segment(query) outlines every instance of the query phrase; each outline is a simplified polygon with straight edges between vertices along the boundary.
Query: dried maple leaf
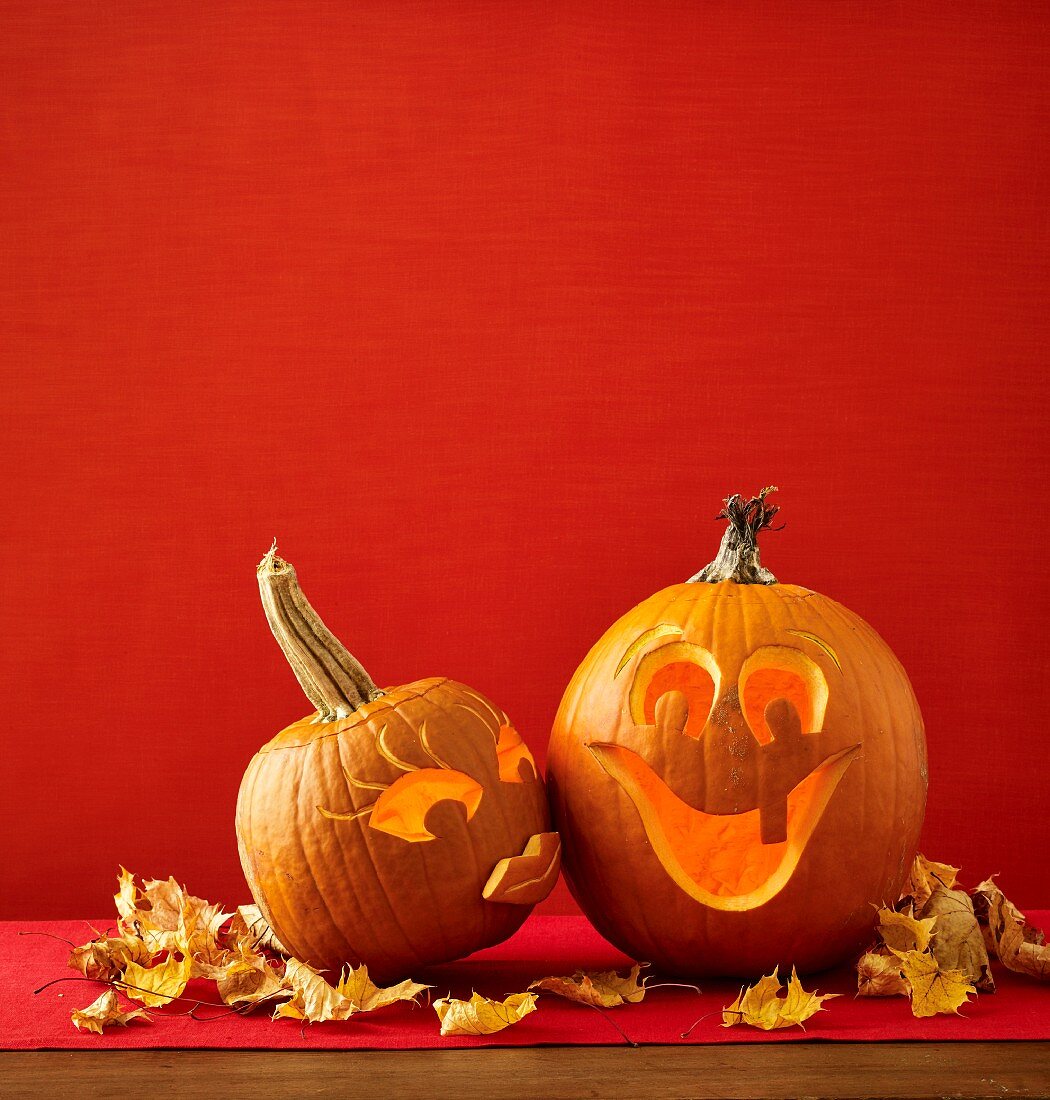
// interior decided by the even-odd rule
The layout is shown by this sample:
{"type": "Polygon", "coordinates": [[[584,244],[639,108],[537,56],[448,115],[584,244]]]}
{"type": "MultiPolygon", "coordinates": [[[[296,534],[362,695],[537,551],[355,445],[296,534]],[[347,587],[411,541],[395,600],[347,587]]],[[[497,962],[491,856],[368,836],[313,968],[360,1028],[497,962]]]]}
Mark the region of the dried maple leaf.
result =
{"type": "Polygon", "coordinates": [[[107,989],[87,1008],[74,1010],[71,1015],[71,1020],[76,1029],[101,1034],[106,1026],[118,1025],[125,1026],[133,1019],[143,1019],[149,1022],[150,1016],[142,1009],[134,1008],[126,1012],[121,1009],[117,995],[112,989],[107,989]]]}
{"type": "Polygon", "coordinates": [[[991,878],[978,885],[974,892],[975,907],[978,916],[987,929],[987,939],[998,958],[1008,969],[1041,980],[1050,980],[1050,946],[1046,945],[1044,933],[1028,923],[1024,915],[1005,896],[991,878]]]}
{"type": "Polygon", "coordinates": [[[909,907],[909,912],[899,912],[885,908],[879,911],[879,934],[888,948],[896,951],[927,950],[937,918],[916,919],[909,907]]]}
{"type": "Polygon", "coordinates": [[[974,987],[962,972],[954,969],[942,969],[932,952],[911,951],[895,953],[900,963],[902,973],[911,990],[911,1003],[913,1015],[920,1018],[941,1014],[958,1014],[958,1009],[975,991],[974,987]]]}
{"type": "Polygon", "coordinates": [[[152,1007],[164,1005],[181,996],[192,974],[193,962],[189,954],[178,957],[172,955],[160,963],[147,969],[134,962],[128,965],[123,976],[124,990],[128,996],[144,1004],[152,1007]]]}
{"type": "Polygon", "coordinates": [[[899,960],[894,956],[871,951],[863,954],[857,964],[858,986],[858,996],[877,996],[910,995],[910,989],[902,975],[899,960]]]}
{"type": "Polygon", "coordinates": [[[356,1011],[354,1004],[337,989],[331,985],[313,968],[293,958],[289,958],[285,964],[284,987],[292,992],[292,998],[274,1011],[274,1019],[286,1017],[314,1022],[324,1022],[332,1020],[345,1020],[356,1011]]]}
{"type": "Polygon", "coordinates": [[[911,897],[915,908],[920,909],[924,906],[935,888],[939,885],[950,890],[955,886],[959,869],[953,866],[926,859],[922,854],[917,854],[914,860],[909,875],[908,885],[902,897],[911,897]]]}
{"type": "Polygon", "coordinates": [[[233,943],[241,939],[247,940],[256,948],[260,947],[285,956],[291,955],[279,941],[256,905],[238,906],[226,935],[228,942],[233,943]]]}
{"type": "Polygon", "coordinates": [[[536,1010],[536,994],[527,992],[511,995],[501,1002],[483,997],[474,992],[469,1002],[451,998],[443,998],[435,1001],[433,1006],[441,1024],[441,1036],[464,1035],[482,1036],[496,1033],[518,1022],[526,1015],[536,1010]]]}
{"type": "Polygon", "coordinates": [[[74,948],[69,957],[68,965],[88,978],[107,981],[120,977],[129,963],[134,962],[145,965],[151,961],[151,953],[138,937],[128,935],[117,937],[100,937],[74,948]]]}
{"type": "Polygon", "coordinates": [[[409,980],[405,980],[393,986],[380,988],[376,986],[369,977],[367,966],[362,965],[355,969],[350,969],[342,975],[337,987],[338,992],[350,1001],[356,1011],[370,1012],[400,1001],[411,1001],[431,987],[409,980]]]}
{"type": "Polygon", "coordinates": [[[743,1023],[766,1031],[796,1025],[801,1026],[804,1021],[822,1009],[823,1002],[839,994],[818,995],[805,991],[794,969],[784,990],[776,968],[772,975],[765,975],[750,987],[743,987],[737,999],[723,1011],[723,1026],[728,1027],[743,1023]]]}
{"type": "Polygon", "coordinates": [[[178,951],[193,955],[206,956],[216,947],[219,929],[231,915],[222,912],[221,907],[189,894],[173,877],[166,880],[145,880],[141,891],[136,887],[133,874],[122,867],[118,879],[118,892],[114,897],[118,912],[118,927],[122,935],[137,935],[154,954],[164,951],[178,951]]]}
{"type": "Polygon", "coordinates": [[[974,911],[973,903],[966,891],[949,889],[937,885],[921,912],[922,917],[936,917],[936,931],[930,948],[942,970],[959,969],[981,992],[995,992],[995,984],[984,939],[974,911]]]}
{"type": "Polygon", "coordinates": [[[577,971],[571,976],[560,977],[556,976],[544,978],[532,983],[528,988],[552,993],[570,1000],[602,1008],[611,1008],[627,1003],[636,1003],[642,1001],[645,995],[644,979],[639,981],[640,966],[635,964],[627,976],[622,976],[613,971],[598,972],[592,971],[577,971]]]}
{"type": "Polygon", "coordinates": [[[282,996],[288,996],[288,991],[281,979],[265,957],[254,953],[246,945],[233,952],[225,970],[216,980],[217,989],[223,1002],[228,1005],[253,1005],[282,996]]]}

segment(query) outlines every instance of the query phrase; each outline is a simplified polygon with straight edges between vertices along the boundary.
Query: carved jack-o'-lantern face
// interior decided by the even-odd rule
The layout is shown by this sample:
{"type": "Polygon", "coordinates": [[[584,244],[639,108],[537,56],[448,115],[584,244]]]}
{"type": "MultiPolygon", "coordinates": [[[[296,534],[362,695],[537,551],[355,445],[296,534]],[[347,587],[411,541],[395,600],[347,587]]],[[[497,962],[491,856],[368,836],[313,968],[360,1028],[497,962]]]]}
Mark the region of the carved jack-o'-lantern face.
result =
{"type": "Polygon", "coordinates": [[[582,908],[603,934],[628,954],[680,973],[754,976],[780,964],[814,969],[837,962],[869,934],[875,906],[895,899],[917,842],[925,801],[925,748],[921,716],[906,675],[887,646],[866,623],[837,603],[799,586],[779,584],[760,565],[753,536],[773,512],[760,499],[726,502],[731,526],[717,561],[690,582],[666,588],[621,617],[591,649],[566,691],[551,734],[547,781],[564,850],[565,875],[582,908]]]}
{"type": "Polygon", "coordinates": [[[473,689],[448,679],[428,678],[382,691],[320,621],[299,588],[293,568],[270,552],[259,567],[259,582],[270,626],[317,711],[283,730],[257,753],[245,773],[238,800],[237,825],[241,860],[251,891],[280,940],[300,959],[336,973],[343,964],[365,962],[378,978],[393,979],[498,942],[519,927],[532,906],[548,894],[559,874],[560,841],[550,827],[544,787],[528,749],[504,713],[473,689]]]}
{"type": "MultiPolygon", "coordinates": [[[[859,751],[859,744],[836,749],[822,731],[830,688],[820,665],[796,647],[764,644],[746,656],[733,676],[725,676],[711,650],[681,637],[681,627],[664,622],[637,636],[620,659],[615,677],[633,673],[626,699],[632,723],[615,741],[592,740],[587,745],[606,772],[618,782],[637,808],[648,839],[662,866],[682,890],[699,902],[720,910],[743,910],[762,905],[786,885],[841,778],[859,751]],[[723,774],[707,775],[707,759],[714,759],[711,742],[725,744],[723,774]],[[674,788],[667,779],[685,776],[674,788]]],[[[837,665],[834,650],[814,635],[802,633],[837,665]]]]}

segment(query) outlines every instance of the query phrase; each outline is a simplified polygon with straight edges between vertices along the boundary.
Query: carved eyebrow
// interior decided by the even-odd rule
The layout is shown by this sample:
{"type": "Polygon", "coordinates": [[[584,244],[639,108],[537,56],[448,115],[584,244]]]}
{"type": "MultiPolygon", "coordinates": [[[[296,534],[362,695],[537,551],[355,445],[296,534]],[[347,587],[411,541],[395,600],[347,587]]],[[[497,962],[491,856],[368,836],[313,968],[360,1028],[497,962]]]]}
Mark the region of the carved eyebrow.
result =
{"type": "Polygon", "coordinates": [[[618,665],[614,675],[614,679],[619,675],[635,656],[653,640],[675,634],[683,634],[682,627],[667,623],[662,623],[646,631],[633,641],[625,652],[618,665]]]}
{"type": "Polygon", "coordinates": [[[829,656],[837,669],[841,672],[842,668],[839,658],[834,648],[818,636],[808,631],[796,629],[788,629],[787,633],[791,634],[809,641],[815,644],[829,656]]]}

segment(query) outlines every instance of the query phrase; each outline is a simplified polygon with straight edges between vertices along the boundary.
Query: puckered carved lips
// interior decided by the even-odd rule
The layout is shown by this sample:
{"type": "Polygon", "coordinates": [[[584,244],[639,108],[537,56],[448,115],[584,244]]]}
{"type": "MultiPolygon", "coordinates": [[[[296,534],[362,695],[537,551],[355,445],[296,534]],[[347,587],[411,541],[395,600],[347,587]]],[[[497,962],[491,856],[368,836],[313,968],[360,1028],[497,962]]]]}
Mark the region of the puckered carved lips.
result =
{"type": "MultiPolygon", "coordinates": [[[[766,708],[770,725],[782,735],[758,749],[756,796],[752,808],[732,813],[712,813],[693,803],[704,800],[695,781],[688,792],[672,789],[635,747],[617,742],[590,741],[588,748],[601,767],[616,780],[638,810],[648,840],[665,871],[693,900],[722,911],[745,911],[765,904],[786,886],[841,779],[861,749],[859,744],[824,753],[825,738],[801,734],[796,710],[782,699],[766,708]]],[[[660,754],[675,774],[695,776],[702,767],[702,746],[694,739],[685,737],[669,742],[671,749],[660,754]],[[696,754],[693,767],[674,767],[676,756],[696,754]]],[[[675,732],[670,724],[657,720],[660,733],[675,732]]],[[[681,728],[682,717],[673,725],[681,728]]]]}

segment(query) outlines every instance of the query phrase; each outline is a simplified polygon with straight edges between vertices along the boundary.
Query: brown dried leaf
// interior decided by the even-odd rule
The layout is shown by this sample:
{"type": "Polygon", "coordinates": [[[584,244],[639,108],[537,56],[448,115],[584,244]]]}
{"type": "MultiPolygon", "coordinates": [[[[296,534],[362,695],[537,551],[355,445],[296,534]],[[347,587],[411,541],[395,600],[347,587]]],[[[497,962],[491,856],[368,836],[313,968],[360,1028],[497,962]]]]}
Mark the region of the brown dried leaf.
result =
{"type": "Polygon", "coordinates": [[[68,965],[88,978],[107,981],[120,977],[129,963],[134,962],[147,966],[153,957],[145,944],[135,936],[126,935],[118,937],[100,937],[74,948],[69,957],[68,965]]]}
{"type": "Polygon", "coordinates": [[[450,998],[443,998],[435,1001],[433,1006],[441,1023],[441,1036],[458,1034],[478,1036],[494,1034],[518,1022],[526,1015],[536,1010],[536,994],[527,992],[512,995],[500,1003],[481,996],[475,992],[469,1002],[450,998]]]}
{"type": "Polygon", "coordinates": [[[936,917],[936,933],[933,938],[931,949],[942,970],[960,970],[981,992],[995,992],[995,985],[985,944],[969,895],[963,890],[946,889],[937,885],[921,912],[922,917],[936,917]]]}
{"type": "Polygon", "coordinates": [[[920,920],[915,917],[911,908],[906,912],[899,912],[885,908],[879,911],[879,934],[888,948],[897,951],[924,951],[928,947],[936,920],[935,916],[920,920]]]}
{"type": "Polygon", "coordinates": [[[751,986],[742,988],[739,995],[732,1005],[723,1010],[723,1027],[730,1027],[742,1023],[767,1031],[801,1024],[821,1009],[823,1002],[839,994],[818,995],[805,991],[794,969],[785,989],[781,984],[777,969],[770,975],[764,976],[751,986]]]}
{"type": "Polygon", "coordinates": [[[909,875],[908,885],[901,897],[911,897],[915,908],[920,909],[924,906],[937,885],[950,890],[955,886],[959,869],[953,866],[926,859],[922,854],[918,854],[913,862],[909,875]]]}
{"type": "Polygon", "coordinates": [[[1044,933],[1028,923],[1025,917],[990,878],[979,884],[974,893],[975,908],[979,919],[988,927],[986,937],[999,960],[1010,970],[1041,980],[1050,980],[1050,946],[1046,945],[1044,933]]]}
{"type": "Polygon", "coordinates": [[[113,989],[107,989],[87,1008],[74,1010],[71,1014],[71,1020],[76,1029],[101,1034],[105,1027],[114,1025],[125,1026],[133,1019],[141,1019],[149,1021],[150,1017],[143,1009],[134,1008],[126,1012],[121,1009],[117,995],[113,989]]]}
{"type": "Polygon", "coordinates": [[[627,976],[622,976],[613,971],[600,972],[592,971],[577,971],[572,976],[560,977],[547,977],[532,983],[528,988],[552,993],[570,1000],[602,1008],[611,1008],[627,1003],[636,1003],[642,1001],[645,995],[644,979],[639,981],[641,967],[635,964],[627,976]]]}
{"type": "Polygon", "coordinates": [[[226,935],[228,941],[232,944],[241,939],[249,941],[254,948],[263,948],[285,956],[290,956],[290,952],[282,945],[262,915],[258,905],[238,906],[226,935]]]}
{"type": "Polygon", "coordinates": [[[910,995],[910,989],[902,975],[899,961],[895,956],[870,951],[861,956],[857,964],[858,986],[858,996],[877,996],[910,995]]]}
{"type": "Polygon", "coordinates": [[[367,966],[362,965],[355,969],[350,969],[342,975],[337,989],[354,1007],[356,1011],[370,1012],[400,1001],[410,1001],[414,1003],[416,997],[431,987],[409,980],[405,980],[391,987],[377,987],[370,979],[367,966]]]}
{"type": "Polygon", "coordinates": [[[331,985],[313,968],[293,958],[289,958],[285,964],[284,987],[292,992],[292,999],[279,1006],[274,1013],[274,1019],[286,1017],[314,1022],[324,1022],[332,1020],[345,1020],[356,1011],[354,1004],[337,989],[331,985]]]}
{"type": "Polygon", "coordinates": [[[274,968],[270,966],[266,957],[253,952],[248,944],[241,943],[230,953],[225,970],[216,979],[217,989],[224,1003],[228,1005],[248,1004],[254,1005],[289,993],[274,968]]]}
{"type": "Polygon", "coordinates": [[[963,973],[953,969],[942,969],[932,953],[912,950],[905,952],[895,952],[900,962],[901,970],[911,989],[911,1003],[913,1015],[920,1018],[941,1014],[958,1014],[959,1007],[976,991],[963,973]]]}

